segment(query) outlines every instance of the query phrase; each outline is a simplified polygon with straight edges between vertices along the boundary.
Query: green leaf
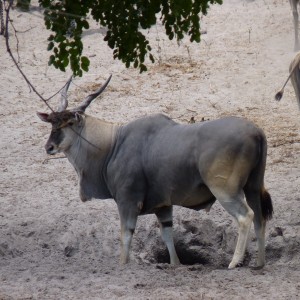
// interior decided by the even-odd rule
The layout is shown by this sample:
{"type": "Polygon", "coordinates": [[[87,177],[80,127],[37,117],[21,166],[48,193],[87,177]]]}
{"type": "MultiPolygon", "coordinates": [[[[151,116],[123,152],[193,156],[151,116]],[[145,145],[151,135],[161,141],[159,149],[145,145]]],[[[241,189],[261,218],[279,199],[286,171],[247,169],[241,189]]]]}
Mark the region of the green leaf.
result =
{"type": "Polygon", "coordinates": [[[156,62],[155,61],[155,60],[152,54],[149,54],[149,57],[152,63],[156,62]]]}
{"type": "Polygon", "coordinates": [[[48,45],[47,50],[49,51],[53,49],[54,45],[53,41],[52,43],[51,41],[48,45]]]}
{"type": "Polygon", "coordinates": [[[63,64],[59,64],[59,69],[63,72],[65,72],[66,71],[64,65],[63,64]]]}
{"type": "Polygon", "coordinates": [[[83,70],[87,72],[89,68],[90,62],[88,58],[84,56],[82,56],[81,59],[81,67],[83,70]]]}
{"type": "Polygon", "coordinates": [[[62,62],[62,63],[64,67],[67,67],[69,63],[69,60],[68,55],[66,58],[65,56],[62,62]]]}
{"type": "Polygon", "coordinates": [[[50,35],[47,40],[49,41],[53,41],[54,39],[54,35],[50,35]]]}
{"type": "Polygon", "coordinates": [[[56,41],[54,42],[61,43],[66,39],[62,34],[57,34],[54,39],[56,41]]]}
{"type": "Polygon", "coordinates": [[[51,55],[49,59],[48,64],[49,66],[53,64],[55,60],[55,56],[53,55],[51,55]]]}
{"type": "Polygon", "coordinates": [[[89,23],[85,20],[83,20],[82,23],[82,27],[86,29],[89,29],[89,23]]]}
{"type": "Polygon", "coordinates": [[[147,71],[147,67],[143,64],[140,64],[140,73],[147,71]]]}

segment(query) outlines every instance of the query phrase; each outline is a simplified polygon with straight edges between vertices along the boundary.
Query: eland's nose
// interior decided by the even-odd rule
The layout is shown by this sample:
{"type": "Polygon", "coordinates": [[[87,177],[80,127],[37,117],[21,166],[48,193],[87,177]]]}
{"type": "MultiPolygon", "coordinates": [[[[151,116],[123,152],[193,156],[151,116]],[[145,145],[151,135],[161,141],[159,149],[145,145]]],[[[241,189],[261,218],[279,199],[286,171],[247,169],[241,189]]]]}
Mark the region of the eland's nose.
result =
{"type": "Polygon", "coordinates": [[[53,154],[54,148],[54,146],[52,145],[46,145],[45,147],[47,154],[53,154]]]}

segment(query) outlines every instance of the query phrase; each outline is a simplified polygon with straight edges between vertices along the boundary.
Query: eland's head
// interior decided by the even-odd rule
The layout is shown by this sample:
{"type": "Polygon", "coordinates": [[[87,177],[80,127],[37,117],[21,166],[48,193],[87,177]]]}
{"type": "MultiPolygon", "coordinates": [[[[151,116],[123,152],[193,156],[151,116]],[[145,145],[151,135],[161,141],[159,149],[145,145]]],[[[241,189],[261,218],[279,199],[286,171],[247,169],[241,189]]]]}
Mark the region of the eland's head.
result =
{"type": "Polygon", "coordinates": [[[69,87],[72,80],[72,76],[66,84],[61,93],[61,99],[60,104],[57,110],[49,114],[37,112],[38,117],[43,121],[51,124],[52,128],[50,136],[45,146],[46,152],[51,155],[58,154],[56,153],[67,151],[75,137],[76,136],[80,135],[84,121],[84,117],[83,116],[86,109],[94,99],[100,95],[105,89],[111,79],[111,75],[106,81],[103,86],[93,93],[87,96],[81,104],[77,107],[71,110],[67,110],[68,105],[67,96],[67,92],[69,87]]]}

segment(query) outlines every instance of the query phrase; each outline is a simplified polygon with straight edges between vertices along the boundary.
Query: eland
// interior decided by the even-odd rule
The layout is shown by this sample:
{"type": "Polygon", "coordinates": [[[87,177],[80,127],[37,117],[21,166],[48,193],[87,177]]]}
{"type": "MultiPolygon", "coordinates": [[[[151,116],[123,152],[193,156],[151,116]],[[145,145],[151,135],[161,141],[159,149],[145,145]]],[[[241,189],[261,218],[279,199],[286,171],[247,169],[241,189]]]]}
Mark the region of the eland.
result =
{"type": "Polygon", "coordinates": [[[52,130],[45,147],[47,153],[51,155],[63,152],[74,167],[78,175],[81,200],[113,198],[117,204],[121,226],[121,253],[120,262],[124,264],[129,261],[130,247],[138,216],[152,213],[157,216],[160,226],[162,238],[168,249],[171,264],[179,264],[180,262],[175,249],[172,230],[172,206],[176,205],[196,210],[209,209],[217,199],[227,212],[234,217],[238,225],[238,239],[232,260],[229,265],[230,269],[237,267],[243,261],[250,229],[253,221],[257,240],[258,248],[257,267],[262,268],[265,263],[265,237],[266,221],[272,217],[273,209],[271,197],[264,187],[264,177],[267,153],[267,142],[264,132],[251,122],[243,118],[231,117],[191,124],[180,124],[161,114],[143,117],[123,125],[109,123],[86,114],[85,111],[94,98],[100,95],[108,84],[111,75],[101,88],[89,96],[76,108],[67,110],[68,103],[66,95],[71,80],[66,84],[58,110],[49,114],[45,113],[37,113],[40,119],[52,125],[52,130]]]}
{"type": "Polygon", "coordinates": [[[289,0],[292,11],[293,16],[294,32],[294,50],[297,51],[300,49],[299,36],[299,28],[298,30],[299,25],[299,21],[298,8],[299,0],[289,0]]]}

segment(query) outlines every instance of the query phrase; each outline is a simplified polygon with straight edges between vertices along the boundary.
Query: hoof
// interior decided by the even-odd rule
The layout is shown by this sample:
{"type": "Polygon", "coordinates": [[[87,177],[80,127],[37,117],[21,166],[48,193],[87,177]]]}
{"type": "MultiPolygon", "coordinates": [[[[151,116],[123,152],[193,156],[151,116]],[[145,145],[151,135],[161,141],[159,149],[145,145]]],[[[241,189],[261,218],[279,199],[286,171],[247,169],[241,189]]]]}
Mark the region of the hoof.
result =
{"type": "Polygon", "coordinates": [[[228,269],[233,269],[237,267],[241,267],[244,265],[242,264],[244,263],[240,262],[235,263],[237,262],[231,262],[228,267],[228,269]]]}
{"type": "Polygon", "coordinates": [[[178,258],[170,262],[170,265],[176,266],[181,265],[181,264],[178,258]]]}
{"type": "Polygon", "coordinates": [[[264,265],[259,265],[251,267],[252,270],[260,270],[264,268],[264,265]]]}
{"type": "Polygon", "coordinates": [[[234,269],[235,268],[237,264],[235,263],[233,263],[231,262],[228,267],[228,269],[234,269]]]}

